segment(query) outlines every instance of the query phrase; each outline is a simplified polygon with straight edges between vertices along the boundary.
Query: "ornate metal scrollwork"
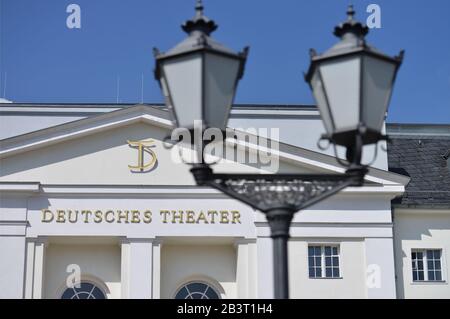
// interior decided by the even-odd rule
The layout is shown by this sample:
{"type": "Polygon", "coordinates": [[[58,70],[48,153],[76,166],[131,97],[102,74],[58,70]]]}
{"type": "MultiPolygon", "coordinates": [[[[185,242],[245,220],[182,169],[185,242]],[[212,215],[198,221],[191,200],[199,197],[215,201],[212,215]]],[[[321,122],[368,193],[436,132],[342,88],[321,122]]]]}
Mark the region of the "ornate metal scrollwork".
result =
{"type": "Polygon", "coordinates": [[[244,196],[256,206],[256,208],[262,211],[267,211],[271,209],[282,207],[290,207],[296,210],[305,203],[309,202],[315,198],[331,192],[336,188],[341,189],[346,180],[305,180],[294,178],[289,180],[277,179],[266,179],[255,176],[255,179],[241,178],[230,178],[223,180],[214,180],[214,183],[220,184],[224,188],[226,188],[228,193],[232,193],[238,196],[244,196]]]}

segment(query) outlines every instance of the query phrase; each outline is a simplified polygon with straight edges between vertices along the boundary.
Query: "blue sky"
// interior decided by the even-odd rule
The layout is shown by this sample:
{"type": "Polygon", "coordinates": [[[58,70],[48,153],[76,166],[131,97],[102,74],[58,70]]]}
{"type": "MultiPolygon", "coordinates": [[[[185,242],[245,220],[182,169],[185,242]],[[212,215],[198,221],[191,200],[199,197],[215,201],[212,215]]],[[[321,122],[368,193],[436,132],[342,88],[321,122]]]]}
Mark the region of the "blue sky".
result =
{"type": "MultiPolygon", "coordinates": [[[[141,79],[144,75],[144,103],[163,102],[159,87],[153,76],[154,62],[152,52],[154,45],[164,52],[183,39],[184,34],[178,26],[193,15],[194,0],[0,0],[0,95],[16,102],[117,103],[117,78],[120,77],[120,103],[137,103],[141,101],[141,79]],[[73,2],[81,7],[81,29],[68,29],[66,25],[66,7],[73,2]]],[[[338,40],[331,34],[334,26],[345,19],[345,11],[349,1],[333,0],[205,0],[205,13],[220,26],[213,37],[237,51],[249,44],[250,52],[244,77],[239,86],[235,103],[276,104],[313,104],[312,95],[301,74],[309,65],[308,51],[311,47],[323,52],[338,40]]],[[[368,37],[369,42],[381,50],[391,55],[397,54],[402,48],[406,50],[405,60],[399,72],[389,112],[388,122],[417,123],[450,123],[450,0],[421,1],[417,0],[374,0],[370,1],[354,0],[358,19],[365,21],[368,15],[366,8],[371,2],[381,6],[381,29],[372,29],[368,37]]]]}

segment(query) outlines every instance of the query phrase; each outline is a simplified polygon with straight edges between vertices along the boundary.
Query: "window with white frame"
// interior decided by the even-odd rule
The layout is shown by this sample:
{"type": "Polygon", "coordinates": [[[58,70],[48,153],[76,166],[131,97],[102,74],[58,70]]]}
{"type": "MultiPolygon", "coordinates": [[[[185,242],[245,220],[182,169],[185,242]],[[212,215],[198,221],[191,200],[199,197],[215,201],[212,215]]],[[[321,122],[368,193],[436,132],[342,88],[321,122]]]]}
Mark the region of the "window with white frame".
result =
{"type": "Polygon", "coordinates": [[[206,283],[202,282],[191,282],[182,286],[175,295],[175,299],[220,299],[220,294],[210,285],[206,283]]]}
{"type": "Polygon", "coordinates": [[[106,299],[106,295],[104,291],[99,287],[93,283],[84,281],[80,283],[76,284],[72,287],[67,287],[62,294],[61,299],[106,299]]]}
{"type": "Polygon", "coordinates": [[[412,267],[413,281],[442,281],[442,261],[441,263],[442,249],[415,249],[411,251],[412,267]]]}
{"type": "Polygon", "coordinates": [[[309,278],[340,278],[340,272],[339,249],[339,245],[308,245],[309,278]]]}

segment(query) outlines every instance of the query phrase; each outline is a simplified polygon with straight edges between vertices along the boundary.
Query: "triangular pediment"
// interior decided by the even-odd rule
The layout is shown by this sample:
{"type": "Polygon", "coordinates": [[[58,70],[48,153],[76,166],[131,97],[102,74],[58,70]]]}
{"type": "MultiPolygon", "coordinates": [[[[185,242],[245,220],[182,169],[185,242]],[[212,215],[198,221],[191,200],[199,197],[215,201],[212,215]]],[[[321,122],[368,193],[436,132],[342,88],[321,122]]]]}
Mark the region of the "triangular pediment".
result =
{"type": "MultiPolygon", "coordinates": [[[[167,112],[163,109],[140,105],[53,127],[0,141],[0,182],[38,182],[42,184],[85,185],[195,185],[190,171],[190,166],[182,162],[173,149],[167,149],[165,141],[172,128],[167,112]],[[139,149],[139,143],[143,143],[141,153],[139,149]]],[[[256,162],[245,161],[239,162],[233,159],[222,161],[214,167],[216,171],[224,172],[267,173],[271,172],[292,173],[327,173],[344,171],[332,157],[281,143],[269,143],[265,142],[266,148],[250,144],[245,148],[240,148],[238,152],[257,152],[262,149],[276,155],[277,164],[271,163],[268,157],[256,162]]],[[[374,176],[368,176],[368,180],[384,184],[402,183],[401,178],[391,173],[374,169],[374,176]]],[[[236,146],[231,144],[226,147],[236,151],[236,146]]]]}

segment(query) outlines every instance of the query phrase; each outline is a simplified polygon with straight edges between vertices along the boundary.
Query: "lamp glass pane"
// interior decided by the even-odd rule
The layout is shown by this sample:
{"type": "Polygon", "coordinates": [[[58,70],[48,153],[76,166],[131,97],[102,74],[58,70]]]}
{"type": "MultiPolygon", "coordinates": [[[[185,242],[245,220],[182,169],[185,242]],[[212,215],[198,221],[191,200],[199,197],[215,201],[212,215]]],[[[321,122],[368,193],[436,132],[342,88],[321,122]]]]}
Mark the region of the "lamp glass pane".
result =
{"type": "Polygon", "coordinates": [[[360,86],[360,77],[361,67],[360,56],[352,56],[343,58],[335,59],[324,62],[320,65],[320,70],[325,91],[327,95],[330,106],[331,116],[334,120],[335,128],[337,132],[352,130],[356,128],[359,122],[360,86]]]}
{"type": "Polygon", "coordinates": [[[238,77],[240,63],[241,63],[239,59],[207,52],[205,56],[205,80],[205,120],[210,127],[225,129],[228,119],[230,110],[235,93],[237,77],[238,77]]]}
{"type": "Polygon", "coordinates": [[[197,53],[163,61],[163,70],[166,81],[168,92],[172,104],[173,110],[176,114],[178,127],[194,127],[194,120],[202,120],[202,63],[201,54],[197,53]]]}
{"type": "Polygon", "coordinates": [[[316,68],[315,72],[312,77],[310,83],[312,87],[313,93],[314,96],[321,115],[322,121],[328,134],[332,135],[333,131],[333,125],[329,107],[325,94],[322,82],[321,81],[319,72],[317,68],[316,68]]]}
{"type": "Polygon", "coordinates": [[[365,56],[363,62],[363,121],[368,128],[380,132],[384,121],[392,90],[393,82],[396,70],[396,66],[394,63],[369,56],[365,56]]]}

